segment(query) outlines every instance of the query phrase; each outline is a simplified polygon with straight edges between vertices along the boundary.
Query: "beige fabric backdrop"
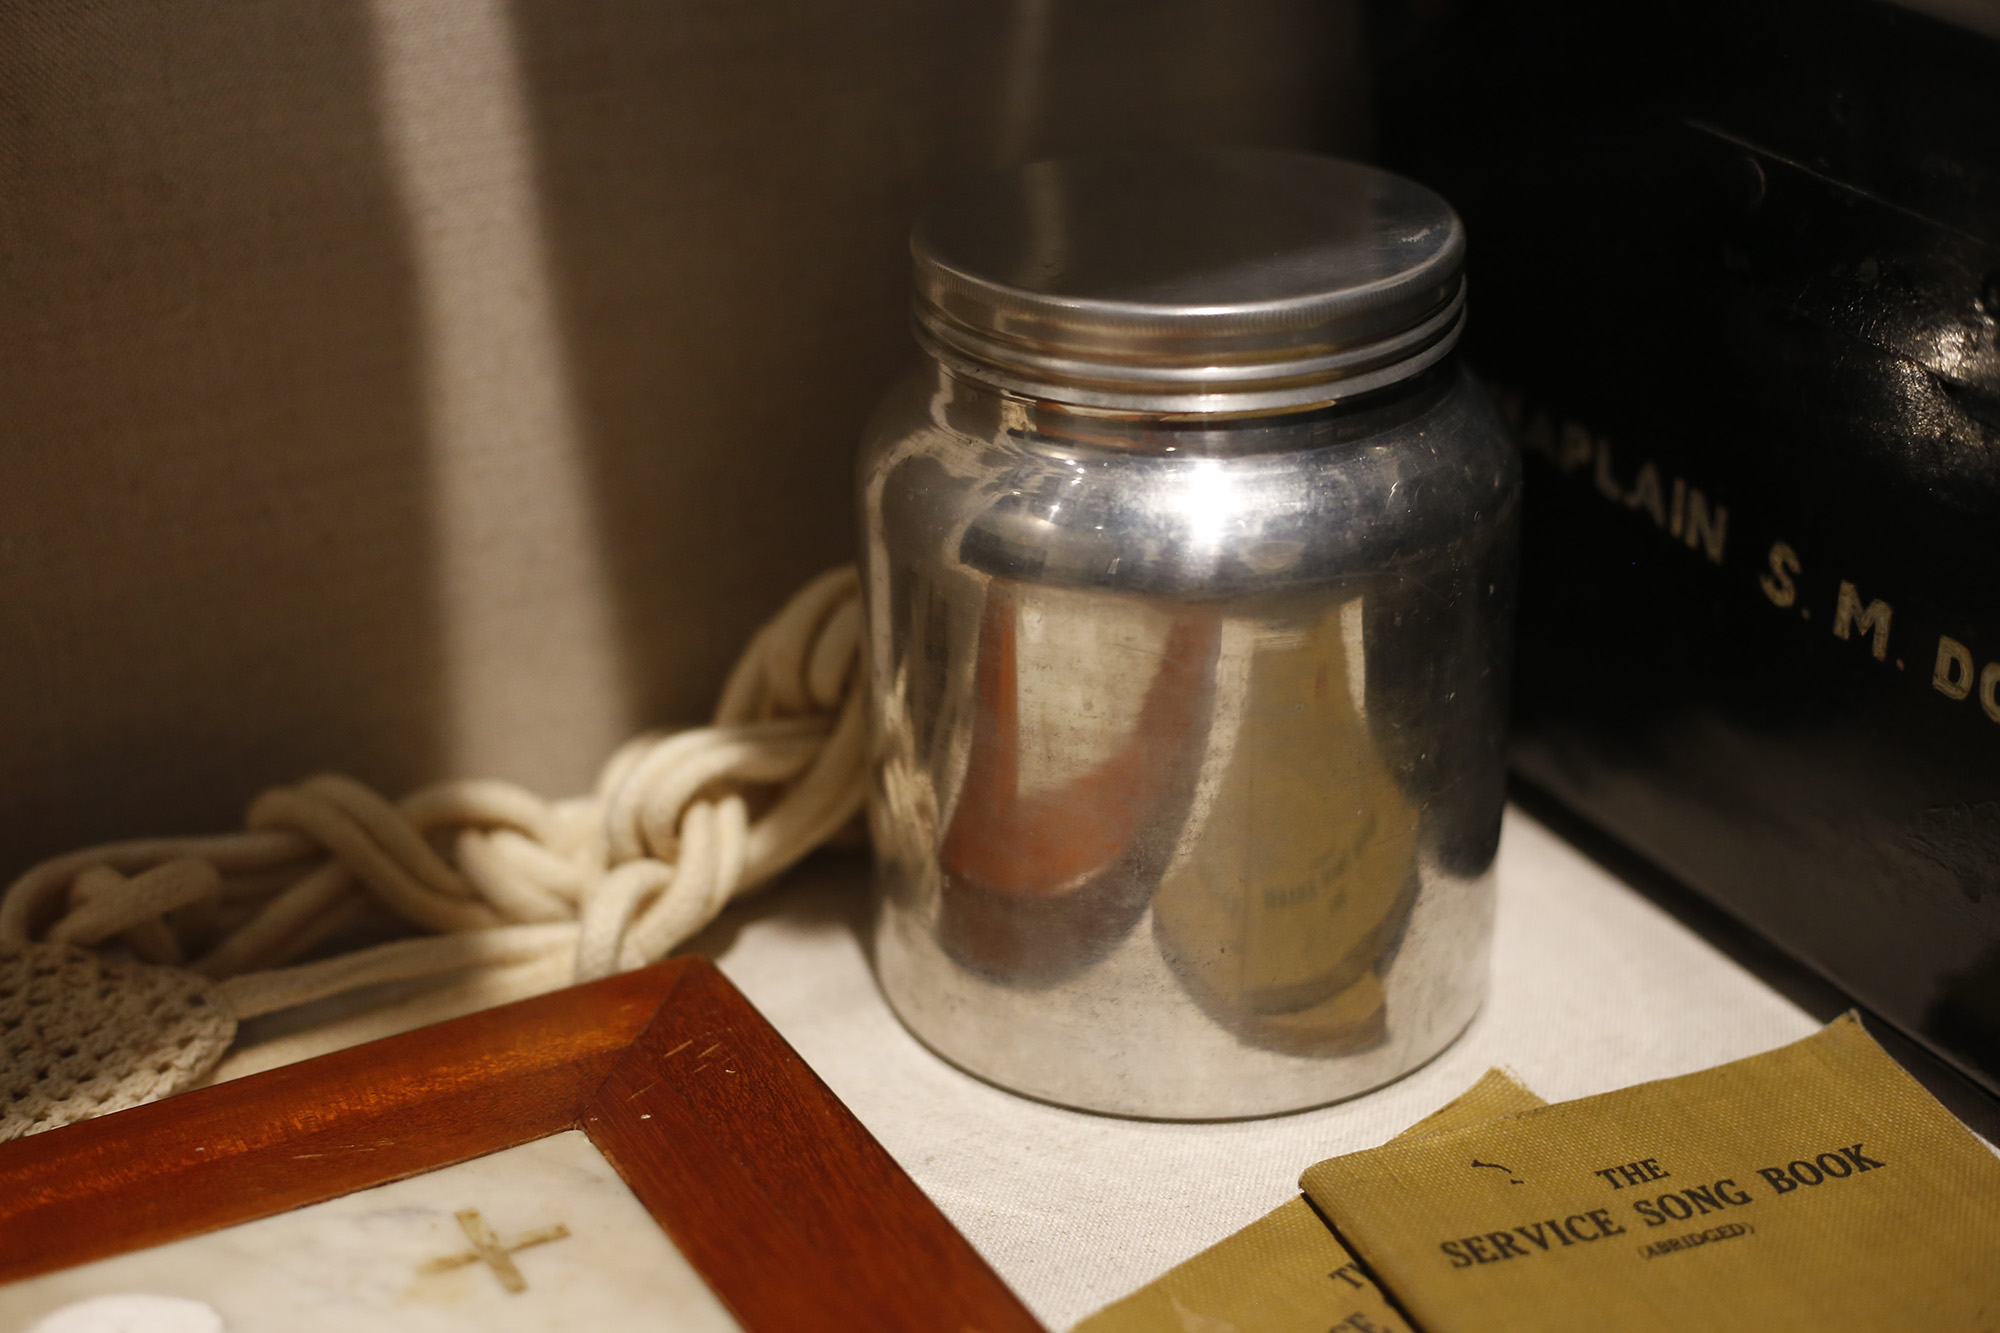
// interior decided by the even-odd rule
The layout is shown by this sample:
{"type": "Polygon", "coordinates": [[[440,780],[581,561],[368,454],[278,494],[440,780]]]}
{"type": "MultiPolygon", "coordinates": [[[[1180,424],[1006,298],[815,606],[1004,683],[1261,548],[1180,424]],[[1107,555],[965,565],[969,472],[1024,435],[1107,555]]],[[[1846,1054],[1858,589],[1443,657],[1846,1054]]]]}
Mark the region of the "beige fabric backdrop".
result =
{"type": "Polygon", "coordinates": [[[451,771],[512,777],[554,794],[582,787],[615,739],[640,723],[698,718],[741,639],[793,584],[848,552],[850,444],[876,390],[906,351],[902,236],[920,200],[955,172],[1081,146],[1212,139],[1357,148],[1365,137],[1354,4],[1296,0],[761,0],[518,0],[284,0],[222,5],[203,0],[0,0],[0,870],[86,839],[231,825],[257,786],[319,769],[343,769],[394,791],[451,771]]]}

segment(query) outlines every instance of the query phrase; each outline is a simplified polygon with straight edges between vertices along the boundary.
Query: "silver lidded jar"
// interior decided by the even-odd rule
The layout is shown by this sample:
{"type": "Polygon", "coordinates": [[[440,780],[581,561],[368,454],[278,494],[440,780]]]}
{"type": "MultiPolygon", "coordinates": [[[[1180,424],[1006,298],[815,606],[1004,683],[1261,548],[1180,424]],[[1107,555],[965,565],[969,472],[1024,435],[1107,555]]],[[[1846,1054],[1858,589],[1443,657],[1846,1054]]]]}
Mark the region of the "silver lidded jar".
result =
{"type": "Polygon", "coordinates": [[[1485,396],[1451,355],[1464,321],[1463,226],[1444,200],[1416,183],[1358,164],[1278,150],[1203,150],[1034,164],[974,181],[935,204],[913,232],[916,333],[927,357],[883,402],[865,442],[860,475],[874,736],[871,819],[880,862],[876,965],[888,1000],[917,1037],[960,1067],[1024,1094],[1089,1110],[1158,1118],[1225,1118],[1283,1112],[1362,1093],[1421,1065],[1467,1026],[1485,992],[1503,783],[1502,748],[1519,501],[1519,465],[1485,396]]]}

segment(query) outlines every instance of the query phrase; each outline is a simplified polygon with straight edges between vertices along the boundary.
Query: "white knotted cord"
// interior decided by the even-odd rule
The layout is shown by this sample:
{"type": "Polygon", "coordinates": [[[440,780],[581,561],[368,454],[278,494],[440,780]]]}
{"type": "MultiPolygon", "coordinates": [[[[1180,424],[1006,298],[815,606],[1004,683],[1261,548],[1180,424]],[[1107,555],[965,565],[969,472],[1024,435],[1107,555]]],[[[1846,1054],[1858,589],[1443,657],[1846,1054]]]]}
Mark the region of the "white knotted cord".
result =
{"type": "Polygon", "coordinates": [[[42,944],[122,944],[138,961],[186,968],[214,981],[220,1002],[242,1020],[381,983],[452,977],[448,984],[239,1052],[217,1072],[226,1078],[658,960],[713,919],[731,899],[771,880],[848,823],[862,807],[866,751],[859,580],[851,566],[817,577],[754,637],[728,679],[711,726],[634,738],[609,760],[592,794],[550,802],[510,783],[482,780],[441,781],[393,803],[355,780],[327,774],[257,796],[241,833],[118,842],[61,855],[29,869],[0,898],[0,954],[42,944]],[[370,898],[431,933],[316,961],[296,963],[371,910],[370,898]]]}

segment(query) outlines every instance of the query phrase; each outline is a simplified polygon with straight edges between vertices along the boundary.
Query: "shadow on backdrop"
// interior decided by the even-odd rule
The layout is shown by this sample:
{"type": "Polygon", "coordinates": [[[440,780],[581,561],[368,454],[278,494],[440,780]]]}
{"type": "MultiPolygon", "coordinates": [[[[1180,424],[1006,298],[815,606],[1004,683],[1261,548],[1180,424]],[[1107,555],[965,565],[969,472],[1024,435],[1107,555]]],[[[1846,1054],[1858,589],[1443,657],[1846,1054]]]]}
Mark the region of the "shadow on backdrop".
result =
{"type": "Polygon", "coordinates": [[[0,737],[0,872],[97,838],[232,828],[258,788],[332,768],[396,793],[452,773],[513,778],[554,796],[580,789],[627,729],[702,719],[745,637],[808,575],[850,557],[853,442],[877,392],[910,352],[905,234],[922,201],[954,175],[1058,151],[1222,140],[1358,151],[1367,136],[1357,0],[973,0],[967,4],[614,0],[582,9],[541,0],[295,0],[227,11],[178,0],[98,7],[0,0],[0,737]]]}
{"type": "Polygon", "coordinates": [[[355,3],[219,6],[180,0],[109,6],[0,4],[0,667],[0,870],[101,837],[233,828],[258,786],[336,767],[399,791],[433,769],[438,693],[418,348],[402,218],[380,160],[367,19],[355,3]]]}

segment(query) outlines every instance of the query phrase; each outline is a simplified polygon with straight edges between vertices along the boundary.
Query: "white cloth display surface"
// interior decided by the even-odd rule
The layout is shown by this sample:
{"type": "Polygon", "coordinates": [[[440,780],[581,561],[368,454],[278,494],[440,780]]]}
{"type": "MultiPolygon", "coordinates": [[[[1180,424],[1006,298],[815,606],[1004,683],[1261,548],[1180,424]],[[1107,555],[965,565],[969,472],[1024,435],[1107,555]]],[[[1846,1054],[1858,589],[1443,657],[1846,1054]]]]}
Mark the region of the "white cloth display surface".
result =
{"type": "Polygon", "coordinates": [[[1814,1018],[1531,818],[1510,808],[1499,858],[1498,912],[1490,999],[1465,1035],[1432,1063],[1384,1089],[1331,1107],[1268,1119],[1194,1124],[1136,1121],[1071,1111],[1019,1098],[961,1072],[925,1050],[889,1011],[868,969],[866,867],[859,859],[817,861],[765,897],[725,914],[693,947],[711,955],[1048,1326],[1061,1330],[1297,1194],[1299,1174],[1317,1160],[1380,1144],[1465,1090],[1490,1066],[1506,1067],[1539,1096],[1560,1101],[1711,1066],[1796,1040],[1819,1026],[1814,1018]]]}

